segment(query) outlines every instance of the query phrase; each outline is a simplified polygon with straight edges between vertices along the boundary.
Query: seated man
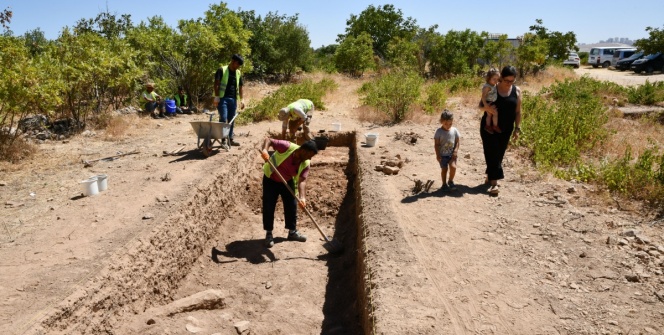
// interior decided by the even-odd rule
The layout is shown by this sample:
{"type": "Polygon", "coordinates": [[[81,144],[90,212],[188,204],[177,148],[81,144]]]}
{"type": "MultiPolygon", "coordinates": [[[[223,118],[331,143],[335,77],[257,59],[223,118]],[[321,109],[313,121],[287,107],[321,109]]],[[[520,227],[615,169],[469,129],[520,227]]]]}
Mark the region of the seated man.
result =
{"type": "Polygon", "coordinates": [[[161,100],[161,96],[154,92],[154,83],[146,83],[146,90],[142,92],[141,96],[141,100],[144,104],[144,109],[151,117],[156,118],[165,118],[163,101],[161,100]],[[159,114],[155,116],[154,112],[157,108],[159,114]]]}
{"type": "Polygon", "coordinates": [[[174,97],[176,108],[176,112],[179,114],[192,114],[193,107],[192,106],[188,96],[184,91],[184,90],[181,86],[179,87],[178,88],[178,92],[174,97]]]}
{"type": "Polygon", "coordinates": [[[309,127],[313,112],[315,108],[313,102],[307,99],[300,99],[279,110],[278,118],[282,121],[282,138],[287,140],[286,133],[289,129],[290,137],[294,142],[296,132],[300,126],[303,126],[304,136],[306,141],[313,139],[309,127]]]}

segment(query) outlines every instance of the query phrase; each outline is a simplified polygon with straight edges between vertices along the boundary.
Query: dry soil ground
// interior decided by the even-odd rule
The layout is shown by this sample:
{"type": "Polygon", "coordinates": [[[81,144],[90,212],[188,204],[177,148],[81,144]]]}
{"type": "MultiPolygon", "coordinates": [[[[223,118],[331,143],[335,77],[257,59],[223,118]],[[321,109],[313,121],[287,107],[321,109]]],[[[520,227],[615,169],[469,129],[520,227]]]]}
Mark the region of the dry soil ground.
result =
{"type": "MultiPolygon", "coordinates": [[[[40,145],[36,158],[20,165],[1,165],[0,201],[4,204],[0,237],[0,333],[9,334],[455,334],[664,334],[664,234],[661,221],[641,213],[639,204],[615,201],[594,186],[543,177],[511,148],[505,160],[506,174],[499,197],[490,197],[486,191],[477,113],[470,103],[457,102],[451,108],[462,137],[456,191],[442,192],[439,169],[432,153],[432,136],[438,124],[435,116],[388,127],[359,121],[358,81],[337,77],[341,87],[324,99],[328,109],[315,113],[313,127],[331,135],[330,146],[314,158],[308,198],[313,215],[324,231],[346,246],[343,255],[329,255],[309,218],[299,213],[299,229],[310,238],[305,244],[285,241],[285,231],[277,229],[275,248],[263,248],[260,206],[260,161],[254,148],[268,133],[279,129],[277,121],[236,127],[241,147],[206,158],[199,154],[189,121],[204,119],[201,115],[179,117],[173,120],[133,119],[129,135],[120,140],[107,140],[103,132],[40,145]],[[94,197],[81,197],[79,180],[101,173],[108,175],[109,189],[94,197]],[[137,149],[141,152],[85,168],[80,160],[104,157],[137,149]],[[398,175],[387,175],[374,169],[385,160],[401,161],[403,165],[398,175]],[[416,180],[435,181],[430,191],[412,192],[416,180]],[[378,145],[365,147],[363,133],[379,133],[378,145]],[[332,122],[342,122],[342,133],[329,133],[332,122]],[[163,150],[185,149],[177,156],[162,156],[163,150]]],[[[275,88],[256,84],[246,87],[249,95],[257,99],[275,88]]],[[[594,74],[610,70],[590,69],[594,74]]]]}

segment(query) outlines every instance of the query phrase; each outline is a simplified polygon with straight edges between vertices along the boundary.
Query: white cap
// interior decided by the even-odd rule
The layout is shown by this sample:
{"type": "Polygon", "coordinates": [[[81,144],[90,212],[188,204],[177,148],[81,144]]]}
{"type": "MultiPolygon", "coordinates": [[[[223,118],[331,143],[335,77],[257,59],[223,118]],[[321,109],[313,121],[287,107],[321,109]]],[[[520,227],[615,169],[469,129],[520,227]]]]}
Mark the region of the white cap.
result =
{"type": "Polygon", "coordinates": [[[288,110],[287,108],[283,108],[279,111],[278,115],[278,119],[282,121],[286,120],[288,117],[288,110]]]}

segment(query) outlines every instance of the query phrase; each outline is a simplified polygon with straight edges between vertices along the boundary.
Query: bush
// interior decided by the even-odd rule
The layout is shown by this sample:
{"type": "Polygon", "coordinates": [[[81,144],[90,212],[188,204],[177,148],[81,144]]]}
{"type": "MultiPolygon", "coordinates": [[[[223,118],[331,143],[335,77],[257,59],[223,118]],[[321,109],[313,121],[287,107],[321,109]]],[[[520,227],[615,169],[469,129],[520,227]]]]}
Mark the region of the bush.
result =
{"type": "Polygon", "coordinates": [[[425,89],[425,96],[422,102],[422,106],[425,112],[430,115],[436,114],[445,108],[448,96],[447,95],[447,88],[445,82],[437,82],[426,86],[425,89]]]}
{"type": "Polygon", "coordinates": [[[643,152],[635,161],[632,156],[631,147],[626,148],[624,156],[608,162],[604,162],[600,169],[602,182],[612,191],[628,195],[636,199],[645,200],[649,201],[653,205],[661,205],[664,198],[664,154],[659,153],[655,145],[652,145],[652,147],[643,152]]]}
{"type": "Polygon", "coordinates": [[[315,84],[312,80],[307,79],[298,84],[294,84],[281,86],[278,90],[261,100],[256,106],[248,108],[238,116],[236,122],[240,124],[251,122],[256,122],[276,119],[279,110],[285,107],[289,104],[299,99],[308,99],[312,101],[318,110],[324,110],[325,107],[322,101],[322,97],[329,92],[335,90],[338,86],[332,79],[326,78],[315,84]]]}
{"type": "Polygon", "coordinates": [[[664,100],[664,82],[659,81],[654,83],[650,83],[648,79],[644,84],[634,87],[627,87],[627,91],[628,101],[634,104],[653,105],[658,102],[664,100]]]}
{"type": "Polygon", "coordinates": [[[578,161],[582,152],[590,150],[608,135],[603,126],[608,120],[606,110],[599,97],[586,87],[583,79],[577,81],[567,81],[553,85],[549,89],[545,89],[540,93],[551,93],[549,99],[543,97],[544,95],[532,96],[525,92],[523,98],[523,110],[527,111],[523,116],[522,127],[524,131],[517,143],[528,147],[533,151],[533,159],[535,163],[543,167],[553,167],[557,165],[575,165],[578,161]]]}
{"type": "Polygon", "coordinates": [[[360,88],[358,93],[364,96],[360,98],[363,103],[389,115],[392,121],[396,123],[403,121],[413,103],[417,101],[420,95],[420,91],[424,81],[417,73],[413,72],[393,71],[371,82],[366,83],[360,88]]]}

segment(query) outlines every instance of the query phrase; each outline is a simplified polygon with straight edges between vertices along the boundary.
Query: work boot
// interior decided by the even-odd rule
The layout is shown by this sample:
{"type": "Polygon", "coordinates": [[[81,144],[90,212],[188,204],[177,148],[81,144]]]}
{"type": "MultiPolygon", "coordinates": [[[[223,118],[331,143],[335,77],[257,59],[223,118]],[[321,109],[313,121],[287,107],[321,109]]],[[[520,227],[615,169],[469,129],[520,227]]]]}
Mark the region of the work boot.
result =
{"type": "Polygon", "coordinates": [[[268,248],[272,248],[270,247],[274,246],[274,241],[273,236],[271,232],[267,232],[266,234],[265,241],[265,246],[268,248]]]}
{"type": "Polygon", "coordinates": [[[233,139],[231,139],[233,138],[229,139],[229,142],[231,146],[240,146],[240,144],[233,139]]]}
{"type": "Polygon", "coordinates": [[[290,232],[289,233],[287,239],[293,241],[306,242],[307,239],[305,235],[301,234],[299,231],[295,230],[290,232]]]}

